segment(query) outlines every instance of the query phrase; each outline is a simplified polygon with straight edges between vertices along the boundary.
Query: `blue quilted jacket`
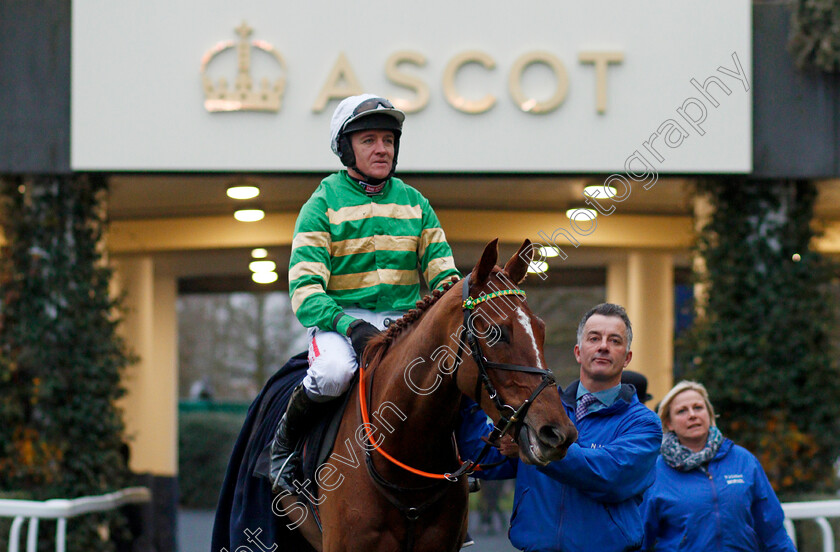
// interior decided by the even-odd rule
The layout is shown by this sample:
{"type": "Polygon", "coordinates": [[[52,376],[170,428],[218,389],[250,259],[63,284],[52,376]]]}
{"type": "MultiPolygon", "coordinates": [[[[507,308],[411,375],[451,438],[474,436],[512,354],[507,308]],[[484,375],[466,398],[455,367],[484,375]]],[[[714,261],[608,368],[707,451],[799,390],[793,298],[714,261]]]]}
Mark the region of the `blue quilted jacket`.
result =
{"type": "Polygon", "coordinates": [[[646,492],[643,504],[643,513],[645,521],[645,550],[655,551],[718,552],[795,552],[795,548],[783,527],[784,514],[777,498],[758,460],[747,450],[725,439],[716,455],[709,464],[706,472],[699,469],[681,472],[669,467],[661,457],[657,460],[655,484],[646,492]]]}

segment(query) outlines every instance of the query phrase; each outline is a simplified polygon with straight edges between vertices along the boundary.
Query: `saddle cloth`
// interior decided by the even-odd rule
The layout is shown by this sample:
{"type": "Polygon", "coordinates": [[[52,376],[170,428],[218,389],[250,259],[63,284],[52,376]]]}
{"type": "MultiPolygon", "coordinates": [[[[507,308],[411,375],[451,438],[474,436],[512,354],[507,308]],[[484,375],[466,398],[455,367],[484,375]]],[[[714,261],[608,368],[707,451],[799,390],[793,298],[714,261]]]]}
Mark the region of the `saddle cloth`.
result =
{"type": "MultiPolygon", "coordinates": [[[[350,398],[351,392],[345,392],[341,397],[328,403],[324,406],[324,410],[307,435],[302,439],[297,448],[302,454],[301,470],[295,476],[295,480],[303,484],[308,481],[307,489],[314,493],[316,487],[315,483],[315,474],[317,470],[327,459],[332,452],[335,440],[341,421],[343,413],[350,398]]],[[[271,447],[271,440],[265,446],[254,469],[254,476],[269,478],[271,447]]],[[[290,386],[283,402],[281,417],[293,389],[303,380],[304,373],[294,372],[294,377],[289,377],[283,387],[290,386]]],[[[352,389],[358,377],[357,373],[351,382],[350,389],[352,389]]]]}
{"type": "MultiPolygon", "coordinates": [[[[273,495],[268,477],[271,444],[279,421],[284,413],[292,391],[302,381],[308,367],[307,353],[303,352],[293,357],[269,379],[250,407],[241,431],[232,451],[217,505],[212,535],[211,552],[234,551],[243,546],[252,547],[255,537],[266,543],[283,543],[283,552],[312,552],[312,549],[299,533],[288,529],[286,520],[274,514],[272,508],[273,495]]],[[[346,392],[344,400],[335,400],[335,412],[320,422],[304,443],[304,473],[299,475],[299,481],[314,480],[314,472],[330,454],[340,418],[350,394],[346,392]]]]}

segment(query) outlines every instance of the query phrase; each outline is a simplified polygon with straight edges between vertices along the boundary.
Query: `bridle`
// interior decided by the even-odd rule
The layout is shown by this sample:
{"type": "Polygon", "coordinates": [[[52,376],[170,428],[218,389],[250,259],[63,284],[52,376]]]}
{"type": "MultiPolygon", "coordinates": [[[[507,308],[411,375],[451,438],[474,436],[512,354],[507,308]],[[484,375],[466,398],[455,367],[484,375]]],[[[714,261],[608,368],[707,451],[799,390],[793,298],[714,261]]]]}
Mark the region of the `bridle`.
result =
{"type": "MultiPolygon", "coordinates": [[[[547,387],[555,383],[555,377],[550,370],[535,367],[487,361],[474,330],[472,322],[475,310],[481,303],[506,295],[526,295],[522,289],[511,289],[499,290],[473,298],[469,296],[469,287],[470,273],[463,279],[462,306],[464,317],[463,330],[460,337],[458,351],[452,375],[457,378],[457,371],[463,361],[462,353],[468,346],[478,370],[475,395],[476,402],[480,402],[481,386],[486,390],[500,417],[486,441],[486,445],[475,460],[461,461],[461,465],[455,472],[440,474],[426,472],[407,465],[390,455],[379,446],[371,447],[391,462],[406,470],[421,476],[434,479],[443,479],[454,482],[480,468],[480,463],[489,451],[491,443],[513,428],[517,432],[535,399],[547,387]],[[502,402],[498,392],[488,375],[488,369],[493,369],[536,374],[542,377],[541,381],[526,400],[517,408],[502,402]]],[[[375,443],[371,431],[367,406],[364,367],[360,364],[359,398],[362,418],[369,443],[375,443]]],[[[370,459],[370,449],[366,448],[366,456],[370,459]]],[[[372,470],[372,463],[368,462],[369,466],[372,470]]]]}
{"type": "MultiPolygon", "coordinates": [[[[461,334],[455,371],[460,366],[462,353],[466,341],[478,369],[475,392],[476,402],[479,402],[482,384],[500,416],[487,441],[494,441],[513,427],[517,433],[529,409],[537,397],[546,387],[555,383],[555,376],[550,370],[529,366],[492,362],[488,361],[484,355],[477,337],[473,331],[472,319],[476,308],[479,304],[500,296],[511,295],[525,296],[525,291],[518,289],[498,290],[475,299],[469,296],[469,283],[470,273],[464,278],[462,296],[462,307],[464,314],[463,332],[461,334]],[[502,402],[496,389],[489,377],[488,369],[494,369],[537,374],[542,376],[541,382],[533,391],[529,398],[516,408],[502,402]],[[505,415],[511,413],[510,417],[505,415]]],[[[481,458],[490,449],[486,449],[482,451],[481,458]]]]}
{"type": "MultiPolygon", "coordinates": [[[[456,482],[482,468],[480,463],[492,447],[491,443],[499,438],[513,427],[517,431],[537,396],[548,386],[555,383],[555,377],[550,370],[529,366],[490,362],[484,355],[477,337],[471,328],[476,307],[482,303],[506,295],[525,295],[525,291],[518,289],[499,290],[473,298],[469,295],[469,273],[463,280],[462,307],[464,315],[463,330],[460,337],[458,351],[452,374],[457,380],[457,371],[462,362],[462,352],[468,346],[478,371],[475,394],[476,402],[480,402],[481,386],[486,390],[500,416],[489,436],[485,440],[485,445],[475,460],[461,460],[459,455],[460,466],[455,472],[439,474],[426,472],[412,467],[393,457],[379,446],[371,445],[376,442],[372,435],[366,398],[365,369],[361,361],[359,367],[359,399],[362,421],[368,443],[364,448],[367,469],[377,489],[406,519],[406,537],[403,542],[403,550],[407,552],[413,551],[414,537],[414,526],[422,512],[440,500],[450,488],[445,482],[456,482]],[[543,377],[528,399],[516,408],[504,403],[488,375],[488,369],[495,369],[536,374],[543,377]],[[403,487],[390,482],[377,471],[372,460],[371,448],[392,463],[416,475],[437,480],[432,484],[421,487],[403,487]],[[407,492],[435,491],[418,505],[410,506],[404,503],[399,496],[407,492]]],[[[503,462],[482,466],[489,468],[503,462]]],[[[458,448],[453,436],[456,453],[458,448]]]]}

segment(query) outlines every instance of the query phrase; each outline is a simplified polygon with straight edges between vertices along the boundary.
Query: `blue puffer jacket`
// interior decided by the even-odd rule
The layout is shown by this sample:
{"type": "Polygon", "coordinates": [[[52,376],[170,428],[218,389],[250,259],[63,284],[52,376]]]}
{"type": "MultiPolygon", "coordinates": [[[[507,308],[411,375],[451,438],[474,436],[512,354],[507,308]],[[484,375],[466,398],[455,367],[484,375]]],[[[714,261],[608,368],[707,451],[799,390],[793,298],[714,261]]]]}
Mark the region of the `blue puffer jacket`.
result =
{"type": "MultiPolygon", "coordinates": [[[[515,499],[509,535],[512,544],[521,550],[547,552],[621,552],[638,549],[642,545],[643,531],[639,508],[643,491],[653,483],[653,470],[662,438],[661,424],[657,416],[640,402],[631,386],[623,385],[618,398],[610,407],[591,413],[576,424],[579,434],[578,440],[569,449],[565,458],[540,468],[517,461],[515,499]]],[[[578,382],[574,382],[562,396],[567,415],[573,420],[578,382]]],[[[469,448],[477,446],[475,439],[465,439],[466,428],[473,427],[473,433],[479,424],[464,422],[459,435],[463,458],[469,448]]],[[[485,476],[492,479],[509,476],[509,471],[503,467],[485,476]]]]}
{"type": "Polygon", "coordinates": [[[681,472],[669,467],[661,457],[657,461],[655,483],[645,494],[642,510],[645,520],[645,550],[700,552],[795,552],[795,548],[783,526],[784,515],[779,502],[758,460],[747,450],[725,439],[716,455],[707,467],[708,474],[699,469],[681,472]]]}

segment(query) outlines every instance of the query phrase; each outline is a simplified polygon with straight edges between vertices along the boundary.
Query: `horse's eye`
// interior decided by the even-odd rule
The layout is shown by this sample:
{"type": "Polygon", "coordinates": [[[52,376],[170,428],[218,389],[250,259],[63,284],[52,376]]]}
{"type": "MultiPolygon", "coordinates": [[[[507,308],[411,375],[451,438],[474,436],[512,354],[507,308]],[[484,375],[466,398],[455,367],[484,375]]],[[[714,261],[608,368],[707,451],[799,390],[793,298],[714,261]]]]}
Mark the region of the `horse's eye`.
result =
{"type": "Polygon", "coordinates": [[[498,342],[511,343],[511,332],[509,328],[505,326],[498,325],[494,325],[493,329],[493,333],[498,336],[498,342]]]}

